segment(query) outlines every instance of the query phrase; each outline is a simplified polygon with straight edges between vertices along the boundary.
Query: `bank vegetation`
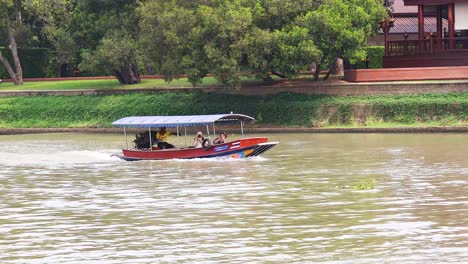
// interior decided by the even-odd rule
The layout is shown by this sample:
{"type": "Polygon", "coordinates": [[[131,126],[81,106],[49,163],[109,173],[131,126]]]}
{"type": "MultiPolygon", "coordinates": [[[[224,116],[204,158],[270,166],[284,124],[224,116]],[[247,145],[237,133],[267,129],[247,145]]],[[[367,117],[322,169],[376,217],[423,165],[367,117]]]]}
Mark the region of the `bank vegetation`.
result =
{"type": "Polygon", "coordinates": [[[180,92],[176,93],[142,93],[105,96],[45,96],[0,98],[0,128],[63,128],[110,127],[113,121],[125,116],[142,115],[181,115],[227,113],[232,112],[248,114],[256,118],[255,125],[265,127],[356,127],[467,126],[468,122],[468,93],[378,96],[340,97],[284,93],[265,97],[232,95],[198,92],[180,92]]]}

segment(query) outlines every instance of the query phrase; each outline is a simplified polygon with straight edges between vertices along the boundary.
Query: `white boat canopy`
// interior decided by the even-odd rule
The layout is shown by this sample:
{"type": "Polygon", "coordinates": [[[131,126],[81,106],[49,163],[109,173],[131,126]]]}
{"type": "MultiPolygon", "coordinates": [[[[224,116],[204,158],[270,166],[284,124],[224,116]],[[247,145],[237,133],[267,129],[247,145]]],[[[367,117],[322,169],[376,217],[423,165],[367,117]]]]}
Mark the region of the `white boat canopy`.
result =
{"type": "Polygon", "coordinates": [[[254,120],[255,119],[247,115],[237,114],[217,114],[213,115],[199,115],[177,116],[141,116],[125,117],[114,122],[111,124],[115,127],[122,127],[145,128],[168,127],[200,126],[214,124],[215,122],[228,121],[237,121],[239,120],[243,122],[254,120]]]}

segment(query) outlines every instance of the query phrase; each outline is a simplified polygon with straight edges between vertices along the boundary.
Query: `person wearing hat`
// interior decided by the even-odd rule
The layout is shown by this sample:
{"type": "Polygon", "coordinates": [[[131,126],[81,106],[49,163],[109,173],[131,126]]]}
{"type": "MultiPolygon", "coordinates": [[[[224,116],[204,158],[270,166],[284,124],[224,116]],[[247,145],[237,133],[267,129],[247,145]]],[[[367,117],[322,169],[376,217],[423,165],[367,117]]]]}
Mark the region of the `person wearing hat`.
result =
{"type": "Polygon", "coordinates": [[[220,136],[213,141],[214,144],[221,144],[225,143],[227,137],[227,133],[225,132],[220,133],[220,136]]]}

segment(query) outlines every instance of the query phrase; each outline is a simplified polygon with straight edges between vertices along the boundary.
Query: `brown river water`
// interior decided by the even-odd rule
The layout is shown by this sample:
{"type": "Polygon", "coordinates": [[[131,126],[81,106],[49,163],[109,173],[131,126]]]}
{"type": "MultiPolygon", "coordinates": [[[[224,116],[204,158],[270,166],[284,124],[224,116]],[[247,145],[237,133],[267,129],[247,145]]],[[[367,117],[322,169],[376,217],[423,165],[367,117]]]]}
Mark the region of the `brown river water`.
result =
{"type": "Polygon", "coordinates": [[[136,263],[439,263],[461,263],[468,260],[468,134],[272,134],[266,136],[281,143],[259,157],[244,159],[208,159],[126,162],[113,157],[125,143],[122,135],[65,133],[28,135],[0,136],[0,263],[136,263]],[[339,188],[375,180],[375,188],[370,190],[356,190],[339,188]]]}

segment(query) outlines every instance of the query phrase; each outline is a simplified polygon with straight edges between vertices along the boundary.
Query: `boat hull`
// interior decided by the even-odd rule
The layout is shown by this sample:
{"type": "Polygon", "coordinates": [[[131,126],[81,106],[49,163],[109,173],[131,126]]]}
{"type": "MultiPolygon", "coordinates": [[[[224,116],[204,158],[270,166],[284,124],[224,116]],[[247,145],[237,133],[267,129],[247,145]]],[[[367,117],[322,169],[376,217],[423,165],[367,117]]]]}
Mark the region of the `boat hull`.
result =
{"type": "Polygon", "coordinates": [[[168,149],[142,150],[122,149],[123,154],[122,156],[118,155],[122,159],[130,161],[137,160],[156,160],[179,159],[209,158],[220,157],[244,158],[247,157],[258,156],[276,145],[279,142],[268,142],[268,138],[256,137],[258,138],[252,138],[242,139],[222,144],[212,146],[206,150],[202,148],[168,149]]]}

